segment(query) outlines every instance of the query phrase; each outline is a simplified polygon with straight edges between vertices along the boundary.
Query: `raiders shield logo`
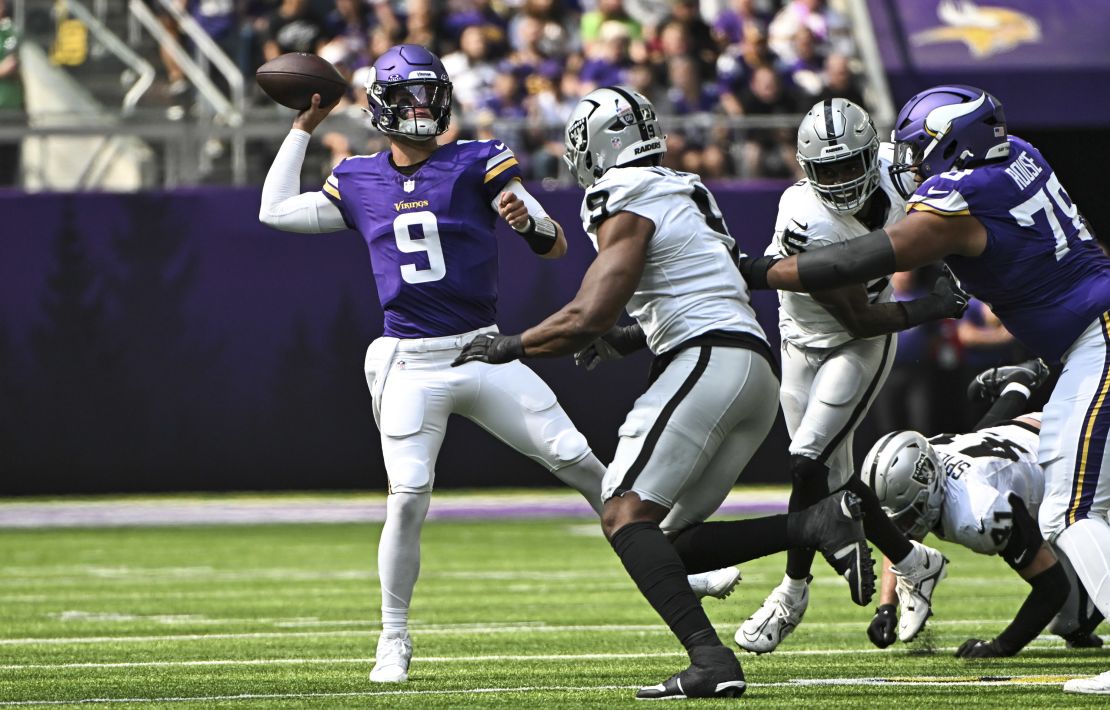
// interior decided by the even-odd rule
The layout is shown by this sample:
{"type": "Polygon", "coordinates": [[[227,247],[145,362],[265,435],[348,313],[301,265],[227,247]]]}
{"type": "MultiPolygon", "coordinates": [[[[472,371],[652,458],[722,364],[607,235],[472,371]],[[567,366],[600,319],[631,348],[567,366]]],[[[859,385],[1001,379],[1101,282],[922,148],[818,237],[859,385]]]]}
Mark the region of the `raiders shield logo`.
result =
{"type": "Polygon", "coordinates": [[[587,147],[587,139],[586,118],[580,118],[572,123],[568,131],[568,136],[574,149],[578,151],[584,151],[587,147]]]}

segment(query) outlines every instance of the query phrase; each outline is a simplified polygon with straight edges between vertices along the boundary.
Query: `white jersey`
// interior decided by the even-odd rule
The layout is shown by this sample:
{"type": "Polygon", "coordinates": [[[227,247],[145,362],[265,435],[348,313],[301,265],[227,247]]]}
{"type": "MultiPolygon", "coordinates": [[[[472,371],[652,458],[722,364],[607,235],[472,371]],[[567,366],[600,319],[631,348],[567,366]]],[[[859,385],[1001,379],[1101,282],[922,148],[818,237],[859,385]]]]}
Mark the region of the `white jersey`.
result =
{"type": "Polygon", "coordinates": [[[937,436],[929,439],[945,469],[945,496],[939,525],[935,532],[943,539],[958,543],[976,552],[995,555],[1006,546],[1012,525],[1013,511],[1008,498],[1011,491],[1021,498],[1035,521],[1044,491],[1044,473],[1038,462],[1039,432],[1020,423],[1008,422],[1000,425],[965,434],[937,436]]]}
{"type": "Polygon", "coordinates": [[[728,233],[721,213],[712,195],[696,175],[658,167],[610,168],[585,194],[581,212],[584,228],[597,249],[597,228],[605,218],[624,210],[651,220],[656,229],[649,242],[643,274],[626,308],[644,330],[649,348],[656,354],[664,353],[697,335],[716,330],[749,333],[766,340],[750,302],[748,289],[736,266],[734,254],[735,242],[728,233]]]}
{"type": "MultiPolygon", "coordinates": [[[[873,231],[853,216],[839,214],[827,206],[804,179],[789,188],[781,196],[774,236],[764,254],[770,255],[789,256],[804,250],[847,241],[873,231]]],[[[782,339],[800,347],[831,348],[852,340],[852,336],[836,318],[809,294],[781,291],[779,315],[780,334],[782,339]]],[[[880,189],[888,196],[890,204],[883,227],[888,227],[905,217],[905,202],[893,184],[889,172],[893,149],[891,143],[881,143],[879,153],[880,189]]],[[[889,275],[872,281],[866,285],[871,303],[889,302],[892,297],[889,275]]]]}

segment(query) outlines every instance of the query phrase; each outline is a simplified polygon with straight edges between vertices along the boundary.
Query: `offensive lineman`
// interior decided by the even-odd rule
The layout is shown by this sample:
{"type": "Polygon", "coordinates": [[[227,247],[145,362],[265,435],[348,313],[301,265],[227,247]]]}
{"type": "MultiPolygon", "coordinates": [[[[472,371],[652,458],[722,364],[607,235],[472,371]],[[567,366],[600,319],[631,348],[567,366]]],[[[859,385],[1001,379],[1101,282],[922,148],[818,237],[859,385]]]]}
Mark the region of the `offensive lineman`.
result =
{"type": "MultiPolygon", "coordinates": [[[[449,367],[464,343],[477,334],[495,331],[497,249],[494,228],[498,214],[543,258],[559,258],[567,250],[563,232],[521,184],[519,166],[511,150],[497,141],[457,141],[439,146],[436,141],[450,123],[452,85],[438,57],[419,45],[393,46],[375,62],[365,83],[373,126],[390,138],[390,151],[350,158],[337,165],[320,191],[298,194],[300,169],[312,130],[330,113],[314,96],[312,108],[299,115],[274,160],[263,187],[260,221],[284,231],[318,233],[357,228],[368,244],[378,293],[385,315],[385,333],[369,346],[364,367],[389,479],[386,519],[379,544],[378,566],[382,595],[382,631],[370,680],[376,682],[406,682],[413,647],[408,631],[408,613],[420,565],[420,533],[429,507],[435,465],[450,413],[466,416],[573,487],[600,513],[601,480],[605,471],[544,382],[523,364],[455,370],[449,367]]],[[[737,570],[717,570],[688,579],[697,595],[727,596],[739,577],[737,570]]]]}
{"type": "Polygon", "coordinates": [[[582,209],[583,226],[599,251],[572,303],[521,335],[480,335],[465,347],[456,364],[509,362],[521,357],[551,357],[579,352],[588,366],[648,346],[656,356],[649,389],[638,399],[619,430],[619,446],[603,482],[603,530],[632,579],[689,653],[691,666],[658,685],[641,688],[638,698],[735,697],[745,691],[745,678],[734,653],[724,646],[685,581],[684,574],[733,564],[796,546],[819,547],[832,566],[868,598],[874,593],[870,554],[863,539],[858,498],[847,492],[828,497],[807,510],[759,519],[702,523],[719,506],[773,423],[777,408],[777,376],[769,346],[751,308],[746,287],[734,265],[735,246],[713,197],[696,176],[658,167],[666,146],[651,102],[625,86],[596,89],[580,101],[567,124],[565,160],[586,192],[582,209]],[[626,304],[637,325],[613,327],[626,304]]]}
{"type": "MultiPolygon", "coordinates": [[[[840,488],[853,491],[865,505],[865,534],[887,557],[898,560],[899,583],[905,594],[914,595],[918,613],[902,615],[912,637],[926,620],[933,589],[945,573],[945,559],[937,550],[906,539],[885,517],[873,492],[854,475],[852,444],[854,430],[866,414],[891,369],[896,343],[892,333],[938,318],[959,316],[966,307],[966,297],[946,276],[938,280],[933,294],[908,302],[893,302],[889,274],[870,282],[806,294],[781,292],[779,313],[783,377],[780,400],[790,438],[790,467],[793,486],[788,510],[801,510],[840,488]]],[[[865,235],[871,230],[896,223],[905,216],[905,203],[888,173],[894,146],[880,143],[869,115],[861,107],[840,97],[816,103],[803,119],[798,131],[797,157],[807,177],[786,190],[780,201],[775,233],[766,253],[783,257],[865,235]]],[[[787,552],[786,576],[734,635],[738,646],[755,653],[772,652],[800,623],[808,605],[812,549],[792,549],[787,552]]]]}
{"type": "MultiPolygon", "coordinates": [[[[897,115],[893,137],[896,147],[895,170],[911,171],[918,183],[908,208],[910,214],[901,222],[852,241],[781,259],[772,257],[742,258],[739,265],[752,287],[810,291],[861,282],[897,270],[913,269],[943,257],[969,292],[990,305],[1005,327],[1038,356],[1066,364],[1044,411],[1037,457],[1045,472],[1046,493],[1037,517],[1042,536],[1062,549],[1103,617],[1110,615],[1110,479],[1106,443],[1110,425],[1110,407],[1105,404],[1110,381],[1110,260],[1099,250],[1076,207],[1047,162],[1031,144],[1008,134],[1002,105],[994,96],[972,86],[948,85],[931,88],[911,98],[897,115]]],[[[1064,691],[1110,694],[1110,671],[1093,678],[1067,681],[1064,691]]]]}
{"type": "MultiPolygon", "coordinates": [[[[890,518],[913,539],[921,539],[930,532],[982,554],[999,554],[1032,588],[1010,625],[991,640],[968,639],[956,651],[958,658],[988,658],[1014,656],[1047,626],[1071,647],[1100,647],[1103,641],[1092,633],[1103,617],[1093,610],[1066,557],[1043,540],[1035,520],[1044,492],[1044,474],[1037,460],[1040,413],[1020,415],[1030,392],[1044,382],[1049,372],[1043,361],[1034,360],[1020,365],[990,369],[980,374],[973,386],[998,401],[973,431],[963,434],[943,434],[927,439],[915,431],[895,431],[880,439],[866,456],[861,472],[867,484],[875,489],[890,518]]],[[[884,561],[880,605],[867,631],[871,641],[882,649],[894,643],[897,611],[893,578],[884,561]]]]}

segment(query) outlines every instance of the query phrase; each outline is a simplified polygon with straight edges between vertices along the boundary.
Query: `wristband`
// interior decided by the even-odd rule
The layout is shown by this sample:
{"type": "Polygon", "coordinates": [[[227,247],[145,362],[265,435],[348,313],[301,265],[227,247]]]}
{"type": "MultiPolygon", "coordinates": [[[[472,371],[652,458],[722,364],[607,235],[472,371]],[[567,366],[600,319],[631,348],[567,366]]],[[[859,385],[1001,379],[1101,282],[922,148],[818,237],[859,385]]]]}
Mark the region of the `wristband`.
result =
{"type": "Polygon", "coordinates": [[[1031,391],[1026,385],[1016,382],[1011,382],[1004,387],[999,396],[999,398],[1009,393],[1014,392],[1021,394],[1024,398],[1029,399],[1031,396],[1031,391]]]}
{"type": "Polygon", "coordinates": [[[555,246],[558,234],[555,223],[549,217],[543,217],[538,220],[529,215],[527,226],[519,230],[511,226],[519,234],[524,238],[533,252],[541,255],[549,253],[555,246]]]}

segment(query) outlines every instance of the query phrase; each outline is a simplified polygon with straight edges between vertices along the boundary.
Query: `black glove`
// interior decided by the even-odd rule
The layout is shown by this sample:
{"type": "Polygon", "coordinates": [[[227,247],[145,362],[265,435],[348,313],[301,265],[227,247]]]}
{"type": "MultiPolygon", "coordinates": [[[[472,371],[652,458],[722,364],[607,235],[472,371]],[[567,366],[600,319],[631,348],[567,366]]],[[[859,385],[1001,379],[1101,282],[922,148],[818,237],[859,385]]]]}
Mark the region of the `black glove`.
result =
{"type": "Polygon", "coordinates": [[[767,280],[768,271],[782,258],[777,256],[750,257],[741,253],[737,263],[739,271],[751,290],[770,290],[767,280]]]}
{"type": "Polygon", "coordinates": [[[886,648],[894,643],[896,639],[897,617],[897,607],[892,604],[885,604],[878,607],[874,616],[867,629],[868,636],[874,645],[880,648],[886,648]]]}
{"type": "Polygon", "coordinates": [[[494,364],[506,363],[523,357],[524,353],[521,335],[482,334],[477,336],[471,341],[465,345],[460,353],[452,363],[452,367],[473,361],[479,361],[494,364]]]}
{"type": "Polygon", "coordinates": [[[1038,358],[1010,366],[1003,366],[990,368],[978,374],[969,386],[968,391],[968,398],[973,401],[982,399],[992,401],[997,399],[1006,385],[1016,383],[1023,385],[1031,391],[1035,390],[1046,381],[1050,373],[1050,369],[1042,359],[1038,358]]]}
{"type": "Polygon", "coordinates": [[[969,659],[996,658],[1012,656],[1013,654],[998,646],[997,642],[993,640],[989,641],[985,641],[978,639],[967,639],[956,651],[955,656],[961,658],[969,659]]]}
{"type": "Polygon", "coordinates": [[[588,371],[593,369],[599,362],[619,359],[647,346],[646,335],[638,323],[628,326],[615,326],[582,350],[575,354],[575,361],[577,365],[585,367],[588,371]]]}
{"type": "Polygon", "coordinates": [[[944,265],[942,274],[936,281],[930,294],[921,298],[900,302],[906,314],[909,328],[929,321],[961,317],[967,308],[970,296],[963,290],[949,268],[944,265]]]}

